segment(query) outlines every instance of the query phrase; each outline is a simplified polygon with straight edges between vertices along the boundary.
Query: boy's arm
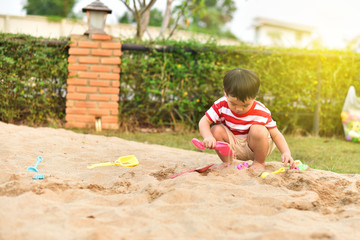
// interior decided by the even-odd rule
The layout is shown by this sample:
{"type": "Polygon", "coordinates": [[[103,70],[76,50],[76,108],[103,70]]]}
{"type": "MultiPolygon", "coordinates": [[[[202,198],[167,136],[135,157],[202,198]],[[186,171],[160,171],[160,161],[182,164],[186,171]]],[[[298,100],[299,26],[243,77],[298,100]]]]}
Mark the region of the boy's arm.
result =
{"type": "Polygon", "coordinates": [[[216,140],[213,136],[211,132],[210,127],[212,123],[208,118],[206,115],[204,115],[199,122],[199,130],[204,140],[203,141],[204,146],[208,148],[214,148],[216,144],[216,140]]]}
{"type": "Polygon", "coordinates": [[[295,164],[293,158],[291,157],[291,153],[287,143],[284,137],[278,129],[278,128],[274,127],[276,128],[269,129],[269,132],[272,138],[273,142],[274,142],[281,153],[281,159],[285,166],[289,163],[291,169],[295,167],[295,164]]]}

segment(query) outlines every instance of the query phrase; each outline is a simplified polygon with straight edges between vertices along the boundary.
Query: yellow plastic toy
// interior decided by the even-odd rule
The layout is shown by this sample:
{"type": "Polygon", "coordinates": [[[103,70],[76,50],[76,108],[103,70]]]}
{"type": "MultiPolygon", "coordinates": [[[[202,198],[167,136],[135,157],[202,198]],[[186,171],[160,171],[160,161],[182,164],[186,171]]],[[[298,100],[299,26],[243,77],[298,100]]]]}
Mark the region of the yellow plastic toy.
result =
{"type": "Polygon", "coordinates": [[[275,174],[283,172],[285,172],[285,168],[281,168],[278,170],[270,173],[268,172],[263,172],[260,177],[262,178],[266,178],[269,174],[275,174]]]}
{"type": "Polygon", "coordinates": [[[89,166],[86,167],[89,169],[91,169],[97,167],[109,166],[118,165],[125,167],[133,167],[139,164],[139,163],[137,159],[134,155],[127,155],[129,156],[125,156],[121,157],[115,161],[113,162],[108,162],[102,163],[92,164],[89,166]]]}

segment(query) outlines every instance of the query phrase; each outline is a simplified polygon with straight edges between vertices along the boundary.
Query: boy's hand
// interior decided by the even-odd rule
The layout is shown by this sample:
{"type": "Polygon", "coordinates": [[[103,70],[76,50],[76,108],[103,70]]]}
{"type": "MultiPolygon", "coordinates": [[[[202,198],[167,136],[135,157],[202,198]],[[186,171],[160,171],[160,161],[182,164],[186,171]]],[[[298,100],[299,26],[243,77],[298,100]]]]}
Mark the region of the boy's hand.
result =
{"type": "Polygon", "coordinates": [[[284,163],[284,166],[287,166],[288,162],[290,165],[290,169],[293,169],[295,167],[295,163],[289,152],[284,152],[283,154],[282,152],[281,159],[282,163],[284,163]]]}
{"type": "Polygon", "coordinates": [[[206,148],[214,149],[212,148],[214,148],[216,144],[216,140],[213,136],[209,136],[209,137],[204,138],[203,143],[206,148]]]}

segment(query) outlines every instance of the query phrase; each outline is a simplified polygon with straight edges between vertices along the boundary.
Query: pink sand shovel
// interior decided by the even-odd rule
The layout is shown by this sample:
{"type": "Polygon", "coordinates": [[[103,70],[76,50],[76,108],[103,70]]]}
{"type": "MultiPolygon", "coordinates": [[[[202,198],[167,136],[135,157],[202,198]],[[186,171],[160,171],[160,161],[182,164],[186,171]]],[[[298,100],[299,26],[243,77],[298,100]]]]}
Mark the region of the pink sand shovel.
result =
{"type": "MultiPolygon", "coordinates": [[[[215,149],[219,151],[220,154],[225,155],[233,155],[231,150],[228,144],[224,142],[218,141],[217,140],[215,147],[215,149]]],[[[201,141],[193,137],[192,142],[195,146],[201,150],[204,150],[205,148],[205,147],[201,141]]]]}
{"type": "Polygon", "coordinates": [[[201,173],[206,171],[207,170],[212,166],[215,164],[211,164],[202,168],[197,168],[193,169],[183,172],[170,176],[169,178],[171,178],[171,179],[183,174],[196,171],[197,172],[201,173]]]}

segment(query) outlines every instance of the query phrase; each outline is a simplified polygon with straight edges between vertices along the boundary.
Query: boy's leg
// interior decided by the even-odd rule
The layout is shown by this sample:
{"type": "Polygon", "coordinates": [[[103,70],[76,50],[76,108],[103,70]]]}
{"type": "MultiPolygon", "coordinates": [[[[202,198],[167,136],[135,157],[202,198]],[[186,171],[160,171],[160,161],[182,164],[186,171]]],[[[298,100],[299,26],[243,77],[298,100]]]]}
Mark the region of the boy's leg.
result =
{"type": "Polygon", "coordinates": [[[248,135],[248,140],[247,138],[249,148],[254,152],[254,161],[251,167],[251,168],[258,169],[264,169],[265,167],[265,159],[266,159],[269,147],[269,133],[266,127],[261,125],[252,125],[250,128],[248,135]]]}
{"type": "MultiPolygon", "coordinates": [[[[220,141],[229,143],[229,137],[225,129],[225,126],[219,124],[211,127],[211,130],[212,134],[217,141],[220,141]]],[[[224,163],[217,167],[219,168],[223,168],[232,163],[232,155],[221,155],[217,149],[216,151],[219,157],[223,162],[224,163]]]]}

